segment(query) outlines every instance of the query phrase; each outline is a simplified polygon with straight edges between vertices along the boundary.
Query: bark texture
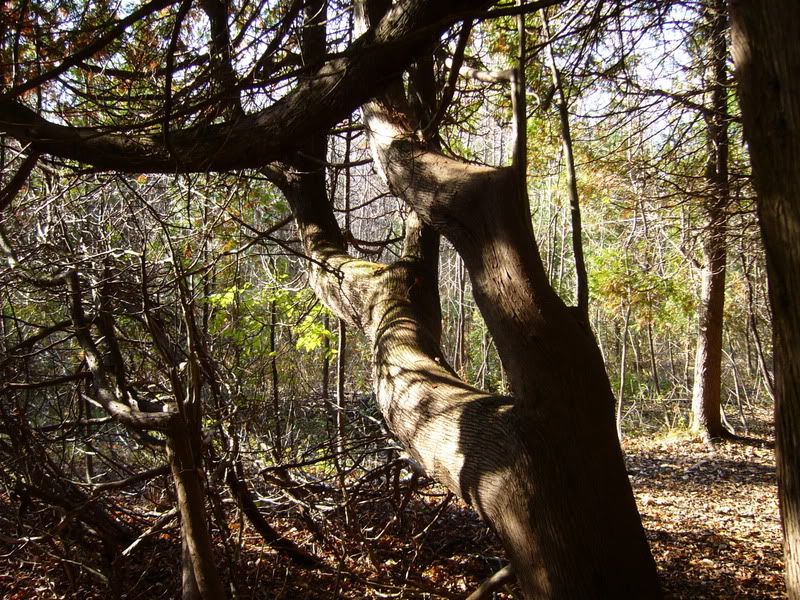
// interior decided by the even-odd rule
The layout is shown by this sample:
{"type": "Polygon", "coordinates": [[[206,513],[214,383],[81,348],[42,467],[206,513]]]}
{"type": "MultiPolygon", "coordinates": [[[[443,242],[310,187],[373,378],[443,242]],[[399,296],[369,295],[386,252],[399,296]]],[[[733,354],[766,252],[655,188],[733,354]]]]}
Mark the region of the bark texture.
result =
{"type": "Polygon", "coordinates": [[[800,99],[800,44],[796,41],[800,27],[800,5],[794,0],[776,0],[769,2],[750,0],[732,0],[731,5],[733,50],[746,139],[749,146],[758,197],[758,211],[766,251],[771,303],[774,321],[774,348],[776,368],[776,445],[780,501],[785,541],[786,582],[789,599],[800,599],[800,384],[800,311],[796,308],[800,294],[800,99]]]}
{"type": "MultiPolygon", "coordinates": [[[[420,400],[383,409],[395,431],[407,445],[416,446],[422,465],[472,505],[495,528],[506,547],[527,598],[600,597],[654,598],[659,594],[653,564],[630,489],[614,427],[613,395],[594,339],[548,285],[530,228],[526,197],[513,170],[470,166],[433,153],[420,153],[406,140],[397,140],[383,147],[384,165],[391,182],[427,221],[451,240],[463,258],[472,279],[474,293],[509,375],[514,398],[482,395],[449,375],[435,371],[437,362],[409,355],[413,370],[399,356],[377,347],[378,364],[386,363],[383,390],[397,394],[399,377],[422,382],[432,375],[437,385],[420,400]],[[451,457],[447,472],[441,472],[442,460],[426,454],[431,447],[451,457]],[[453,415],[436,427],[426,416],[432,414],[453,415]]],[[[394,343],[407,350],[411,340],[422,341],[408,323],[394,330],[394,343]]]]}
{"type": "MultiPolygon", "coordinates": [[[[699,327],[695,357],[694,375],[692,396],[693,430],[703,436],[708,443],[723,436],[723,429],[721,415],[721,381],[722,351],[726,256],[724,242],[719,240],[707,240],[704,244],[705,263],[702,268],[701,293],[699,312],[699,327]]],[[[709,235],[716,236],[718,232],[709,231],[709,235]]]]}
{"type": "Polygon", "coordinates": [[[202,468],[198,449],[190,442],[191,434],[185,427],[178,425],[170,434],[167,445],[167,450],[176,491],[178,508],[181,520],[182,558],[182,587],[183,597],[187,600],[220,600],[226,597],[223,585],[218,573],[213,554],[213,547],[206,522],[205,495],[201,478],[202,468]]]}

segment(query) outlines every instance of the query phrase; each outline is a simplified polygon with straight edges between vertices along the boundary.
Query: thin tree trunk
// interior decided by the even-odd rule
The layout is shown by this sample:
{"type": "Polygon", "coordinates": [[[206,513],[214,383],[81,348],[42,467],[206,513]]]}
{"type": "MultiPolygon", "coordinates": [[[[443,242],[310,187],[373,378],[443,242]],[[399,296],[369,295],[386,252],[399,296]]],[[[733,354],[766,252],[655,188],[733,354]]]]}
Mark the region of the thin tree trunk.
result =
{"type": "Polygon", "coordinates": [[[277,306],[274,300],[270,304],[270,332],[269,337],[270,359],[271,388],[273,421],[274,425],[273,436],[273,453],[275,460],[280,461],[283,456],[283,433],[280,399],[280,386],[279,373],[277,363],[277,349],[276,340],[277,318],[277,306]]]}
{"type": "MultiPolygon", "coordinates": [[[[184,385],[176,374],[177,364],[173,366],[172,386],[178,409],[178,418],[173,421],[167,433],[167,452],[174,481],[181,524],[182,539],[187,543],[184,558],[190,558],[194,574],[194,583],[202,600],[224,600],[225,593],[214,556],[213,545],[207,523],[205,505],[205,492],[202,479],[204,471],[202,461],[202,426],[203,404],[202,391],[204,383],[202,362],[207,359],[207,351],[196,322],[194,309],[189,292],[184,285],[185,281],[175,262],[174,267],[182,314],[182,322],[186,329],[186,373],[184,385]]],[[[189,591],[194,593],[194,586],[189,591]]]]}
{"type": "Polygon", "coordinates": [[[757,197],[759,218],[766,251],[770,298],[772,308],[776,381],[776,456],[784,541],[787,592],[791,600],[800,599],[800,385],[800,313],[797,309],[797,300],[800,296],[800,144],[800,48],[797,42],[797,33],[800,29],[800,5],[794,0],[774,0],[770,2],[732,0],[733,48],[745,135],[750,151],[757,197]]]}
{"type": "Polygon", "coordinates": [[[658,365],[655,350],[652,323],[648,322],[647,326],[648,342],[651,366],[651,368],[655,390],[655,395],[660,397],[661,391],[661,387],[658,372],[658,365]]]}
{"type": "Polygon", "coordinates": [[[735,351],[732,342],[728,338],[728,342],[730,350],[728,357],[731,364],[734,380],[734,388],[737,404],[737,408],[740,419],[745,435],[749,435],[749,428],[744,413],[741,395],[744,394],[749,406],[749,399],[747,399],[747,394],[746,389],[743,383],[740,384],[740,378],[738,368],[736,361],[735,351]]]}
{"type": "Polygon", "coordinates": [[[481,364],[479,369],[477,378],[479,381],[481,389],[486,389],[487,385],[487,378],[489,375],[490,364],[489,366],[489,359],[491,348],[490,340],[489,339],[488,332],[484,327],[481,337],[481,364]]]}
{"type": "Polygon", "coordinates": [[[721,437],[723,433],[720,414],[721,370],[725,273],[724,245],[707,251],[706,262],[703,268],[699,331],[695,360],[694,377],[692,398],[693,430],[699,433],[708,441],[721,437]]]}
{"type": "Polygon", "coordinates": [[[642,368],[642,360],[639,342],[639,336],[634,334],[633,328],[629,326],[628,331],[629,346],[633,351],[635,372],[636,370],[637,383],[643,381],[642,368]]]}
{"type": "Polygon", "coordinates": [[[748,308],[748,326],[753,338],[755,346],[759,370],[764,380],[766,390],[773,402],[775,401],[775,386],[773,378],[767,367],[761,337],[758,328],[758,321],[755,309],[754,291],[751,277],[744,254],[742,253],[740,257],[742,263],[744,276],[747,286],[748,308]]]}
{"type": "Polygon", "coordinates": [[[336,396],[337,411],[336,414],[336,448],[340,461],[343,457],[345,446],[347,419],[345,408],[346,404],[345,387],[346,372],[347,328],[346,323],[340,318],[338,332],[337,361],[336,368],[337,375],[336,396]]]}
{"type": "Polygon", "coordinates": [[[673,386],[677,385],[679,379],[675,363],[673,347],[673,342],[670,334],[668,338],[667,343],[668,351],[669,355],[670,371],[672,383],[673,386]]]}
{"type": "Polygon", "coordinates": [[[189,566],[183,564],[184,600],[220,600],[225,598],[224,588],[218,573],[206,521],[204,494],[200,477],[200,466],[190,440],[190,431],[179,425],[169,436],[167,446],[169,459],[176,490],[181,523],[183,558],[190,560],[189,566]],[[187,573],[187,569],[193,570],[193,578],[187,573]]]}
{"type": "Polygon", "coordinates": [[[463,261],[456,254],[456,266],[457,306],[456,329],[456,340],[454,356],[454,369],[463,377],[465,374],[465,366],[466,344],[465,340],[466,334],[465,297],[466,278],[463,265],[463,261]]]}
{"type": "MultiPolygon", "coordinates": [[[[337,473],[337,478],[340,490],[343,496],[345,523],[350,525],[350,515],[349,502],[345,472],[346,465],[345,446],[347,422],[345,384],[346,379],[347,337],[347,325],[344,320],[338,319],[338,328],[336,371],[336,457],[334,462],[337,473]]],[[[352,188],[352,181],[351,172],[349,168],[345,171],[344,192],[344,230],[347,238],[352,235],[351,228],[350,200],[352,188]]],[[[344,162],[349,164],[351,156],[352,131],[348,131],[345,138],[344,162]]],[[[346,240],[343,248],[348,249],[346,240]]],[[[352,17],[350,31],[352,32],[352,17]]]]}
{"type": "Polygon", "coordinates": [[[692,402],[694,431],[701,434],[708,443],[724,434],[721,416],[721,385],[723,328],[727,250],[726,233],[727,209],[729,202],[728,159],[727,62],[727,13],[725,0],[715,0],[712,7],[707,8],[711,29],[709,44],[712,94],[710,115],[706,117],[708,135],[709,159],[706,171],[707,186],[710,194],[705,201],[708,224],[703,243],[704,259],[699,321],[699,332],[696,353],[692,402]]]}
{"type": "Polygon", "coordinates": [[[631,308],[629,304],[625,311],[624,323],[621,336],[622,336],[620,356],[620,368],[616,415],[616,426],[617,436],[620,441],[623,439],[622,425],[623,411],[623,407],[625,395],[626,364],[627,362],[627,345],[631,308]]]}
{"type": "MultiPolygon", "coordinates": [[[[567,182],[572,230],[572,247],[575,264],[576,284],[576,309],[588,326],[589,322],[588,306],[589,298],[588,279],[582,241],[582,228],[580,206],[573,146],[566,95],[563,86],[561,73],[557,66],[552,48],[552,44],[548,42],[546,47],[553,85],[558,96],[557,104],[559,113],[563,152],[566,163],[567,182]]],[[[542,13],[544,31],[546,39],[550,40],[551,36],[546,8],[542,13]]]]}
{"type": "MultiPolygon", "coordinates": [[[[323,361],[321,379],[321,394],[327,408],[329,404],[330,388],[330,361],[331,341],[329,336],[325,335],[323,339],[323,361]]],[[[326,313],[323,321],[325,330],[329,332],[330,331],[330,316],[326,313]]]]}
{"type": "MultiPolygon", "coordinates": [[[[80,398],[79,402],[83,403],[83,410],[85,415],[86,421],[83,434],[85,440],[91,440],[94,426],[91,424],[92,414],[92,404],[85,398],[80,398]]],[[[86,482],[90,484],[92,483],[94,475],[94,466],[93,453],[89,452],[86,452],[85,457],[85,474],[86,482]]]]}

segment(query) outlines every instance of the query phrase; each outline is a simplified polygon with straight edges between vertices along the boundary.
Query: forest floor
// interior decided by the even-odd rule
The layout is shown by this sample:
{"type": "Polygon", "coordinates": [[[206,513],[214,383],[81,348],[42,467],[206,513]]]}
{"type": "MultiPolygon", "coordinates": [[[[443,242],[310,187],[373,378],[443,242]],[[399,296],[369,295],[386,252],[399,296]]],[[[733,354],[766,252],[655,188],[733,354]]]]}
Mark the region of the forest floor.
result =
{"type": "Polygon", "coordinates": [[[639,508],[667,597],[687,599],[746,599],[785,598],[780,525],[773,452],[772,448],[742,443],[725,443],[713,455],[700,443],[683,438],[660,440],[634,438],[625,443],[630,475],[639,508]]]}
{"type": "MultiPolygon", "coordinates": [[[[643,435],[626,439],[624,445],[633,487],[667,598],[688,599],[752,599],[785,598],[773,450],[766,425],[753,433],[768,443],[727,442],[713,452],[686,434],[643,435]]],[[[262,544],[260,538],[247,527],[240,539],[240,555],[233,570],[223,567],[227,581],[234,581],[235,599],[280,598],[289,600],[343,598],[462,598],[503,565],[503,554],[492,535],[470,510],[433,488],[415,495],[399,517],[384,503],[358,506],[350,517],[360,523],[360,529],[329,520],[324,527],[325,543],[318,544],[300,520],[272,520],[276,527],[323,558],[327,567],[304,571],[262,544]]],[[[65,564],[57,543],[20,546],[0,536],[0,597],[15,600],[31,598],[89,600],[108,596],[89,571],[65,564]]],[[[177,597],[179,558],[174,532],[142,546],[129,560],[122,598],[142,600],[177,597]]],[[[15,509],[13,501],[0,494],[0,523],[12,523],[15,509]]],[[[512,594],[498,593],[495,598],[513,598],[512,594]]]]}

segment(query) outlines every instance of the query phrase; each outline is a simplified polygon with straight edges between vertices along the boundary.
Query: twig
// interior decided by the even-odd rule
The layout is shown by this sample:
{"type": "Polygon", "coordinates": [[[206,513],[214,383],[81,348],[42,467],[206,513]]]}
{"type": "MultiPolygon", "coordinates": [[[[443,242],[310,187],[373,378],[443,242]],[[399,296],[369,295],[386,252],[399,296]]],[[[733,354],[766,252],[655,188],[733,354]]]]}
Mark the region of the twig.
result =
{"type": "Polygon", "coordinates": [[[151,527],[146,530],[121,552],[122,557],[130,555],[133,551],[145,538],[161,532],[167,523],[177,516],[178,512],[178,508],[173,508],[166,513],[160,518],[151,527]]]}
{"type": "Polygon", "coordinates": [[[479,587],[466,598],[466,600],[483,600],[490,597],[491,593],[499,588],[515,579],[512,565],[508,564],[482,583],[479,587]]]}

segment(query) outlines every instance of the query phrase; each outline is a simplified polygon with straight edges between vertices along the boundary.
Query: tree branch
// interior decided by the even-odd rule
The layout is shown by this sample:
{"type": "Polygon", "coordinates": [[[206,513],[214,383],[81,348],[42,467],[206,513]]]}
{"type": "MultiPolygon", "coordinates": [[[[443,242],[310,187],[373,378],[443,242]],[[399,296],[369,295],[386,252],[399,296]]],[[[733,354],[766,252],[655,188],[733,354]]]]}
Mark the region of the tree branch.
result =
{"type": "Polygon", "coordinates": [[[0,213],[9,206],[14,197],[19,193],[38,162],[40,154],[36,152],[32,152],[26,156],[22,163],[15,174],[3,188],[0,192],[0,213]]]}
{"type": "Polygon", "coordinates": [[[26,92],[36,88],[66,72],[70,68],[77,65],[88,58],[94,55],[116,39],[123,35],[129,26],[145,17],[169,6],[178,0],[152,0],[120,21],[109,31],[75,53],[67,57],[56,67],[22,84],[13,87],[7,92],[0,95],[0,106],[11,99],[19,97],[26,92]]]}
{"type": "Polygon", "coordinates": [[[266,109],[225,123],[194,127],[170,132],[170,142],[175,154],[171,153],[160,135],[133,135],[134,125],[121,134],[90,127],[71,127],[47,121],[19,102],[8,99],[0,101],[0,128],[16,139],[30,143],[38,151],[90,164],[99,169],[123,172],[200,172],[262,167],[272,161],[286,156],[313,133],[328,129],[377,92],[403,70],[424,47],[434,43],[453,21],[455,13],[464,8],[482,9],[491,3],[486,0],[406,0],[395,5],[379,23],[354,42],[343,53],[322,62],[311,77],[302,79],[293,91],[266,109]]]}
{"type": "Polygon", "coordinates": [[[90,325],[83,310],[81,286],[77,272],[73,270],[66,273],[66,279],[69,289],[69,301],[71,318],[74,325],[76,338],[84,353],[86,362],[92,375],[96,390],[95,398],[87,397],[90,401],[98,404],[119,422],[134,429],[157,430],[163,431],[170,428],[175,418],[175,412],[144,412],[128,403],[122,381],[113,381],[104,365],[102,356],[91,334],[90,325]]]}

